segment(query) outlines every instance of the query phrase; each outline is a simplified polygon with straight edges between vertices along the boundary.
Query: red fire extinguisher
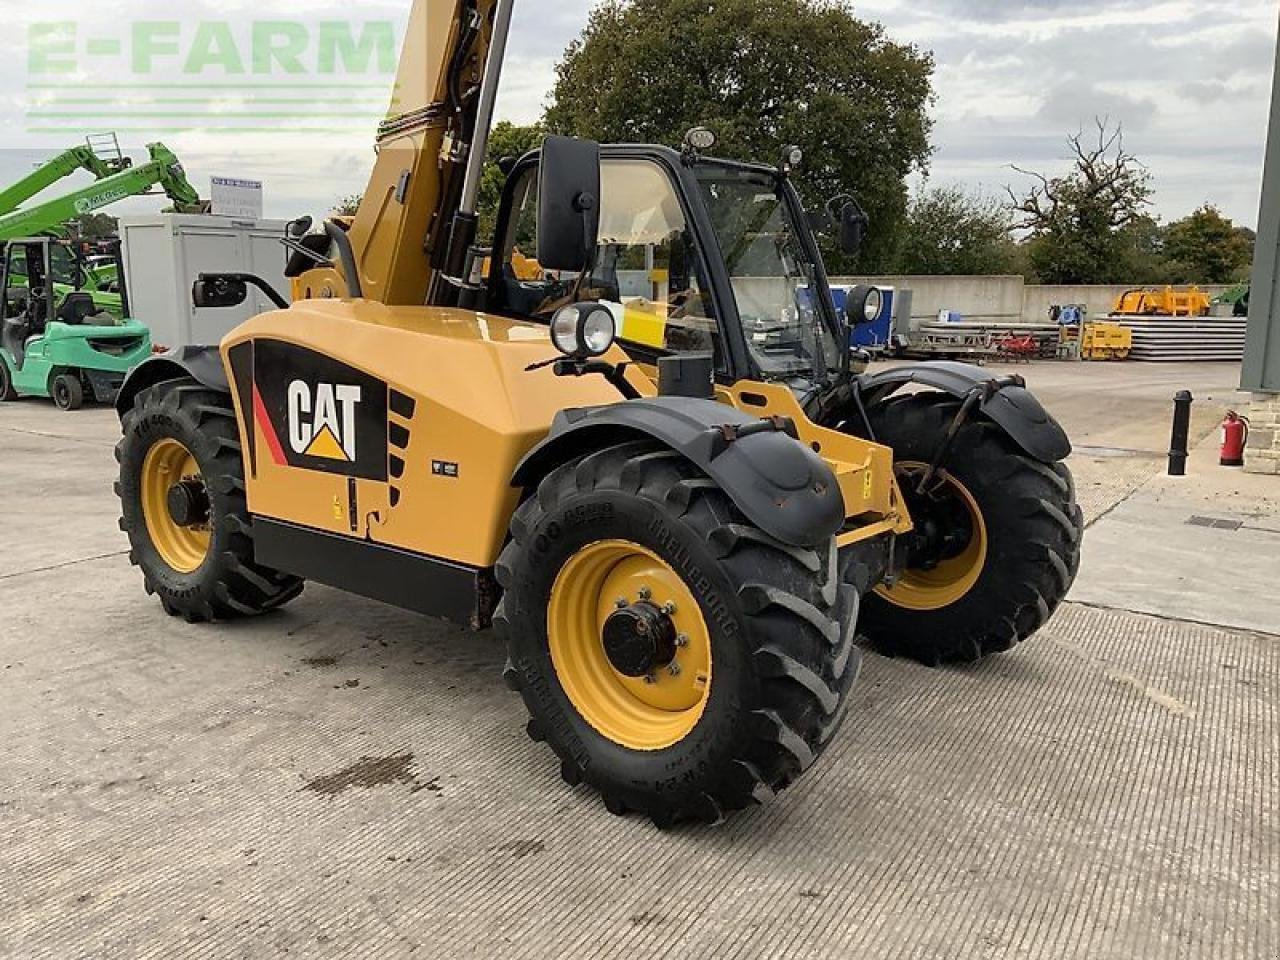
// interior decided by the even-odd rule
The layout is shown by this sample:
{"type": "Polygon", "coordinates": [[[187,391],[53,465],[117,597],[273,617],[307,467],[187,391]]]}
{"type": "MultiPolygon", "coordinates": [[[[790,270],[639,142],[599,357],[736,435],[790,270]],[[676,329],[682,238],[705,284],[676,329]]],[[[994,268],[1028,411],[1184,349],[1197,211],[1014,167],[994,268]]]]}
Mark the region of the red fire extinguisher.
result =
{"type": "Polygon", "coordinates": [[[1229,411],[1222,425],[1223,437],[1221,456],[1221,465],[1225,467],[1244,467],[1246,449],[1249,435],[1249,420],[1234,411],[1229,411]]]}

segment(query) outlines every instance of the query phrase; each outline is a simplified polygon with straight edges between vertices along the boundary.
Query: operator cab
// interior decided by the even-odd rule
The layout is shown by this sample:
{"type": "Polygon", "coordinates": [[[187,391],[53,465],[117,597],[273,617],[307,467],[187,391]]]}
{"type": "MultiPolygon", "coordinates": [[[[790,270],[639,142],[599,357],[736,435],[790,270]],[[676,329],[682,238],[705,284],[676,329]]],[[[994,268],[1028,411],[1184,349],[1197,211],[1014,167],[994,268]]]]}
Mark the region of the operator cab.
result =
{"type": "Polygon", "coordinates": [[[543,270],[537,261],[539,153],[528,154],[513,166],[498,217],[494,261],[488,272],[487,304],[490,310],[548,324],[560,308],[578,301],[596,300],[613,311],[621,347],[638,363],[655,366],[663,356],[687,353],[711,353],[718,381],[726,384],[746,380],[785,382],[801,395],[816,391],[842,369],[849,333],[832,300],[814,231],[789,178],[789,169],[707,159],[688,149],[682,152],[655,146],[614,145],[601,147],[600,237],[591,266],[582,274],[543,270]]]}

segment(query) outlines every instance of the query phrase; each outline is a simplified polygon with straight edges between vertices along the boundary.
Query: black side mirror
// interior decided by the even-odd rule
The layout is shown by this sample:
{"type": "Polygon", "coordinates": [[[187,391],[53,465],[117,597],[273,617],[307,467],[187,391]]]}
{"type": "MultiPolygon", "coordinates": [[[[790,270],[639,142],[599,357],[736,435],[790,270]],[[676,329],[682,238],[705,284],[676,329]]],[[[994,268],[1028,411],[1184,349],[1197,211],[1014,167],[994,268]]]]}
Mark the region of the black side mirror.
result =
{"type": "Polygon", "coordinates": [[[237,307],[244,303],[248,296],[248,286],[244,281],[223,277],[198,278],[193,287],[193,302],[196,307],[219,309],[237,307]]]}
{"type": "Polygon", "coordinates": [[[857,201],[850,198],[840,207],[839,214],[840,234],[839,238],[841,251],[851,256],[858,254],[863,246],[870,223],[869,218],[857,201]]]}
{"type": "Polygon", "coordinates": [[[538,191],[538,218],[537,259],[544,269],[580,272],[588,267],[597,243],[600,220],[601,171],[600,147],[597,143],[553,135],[545,140],[541,152],[538,191]]]}

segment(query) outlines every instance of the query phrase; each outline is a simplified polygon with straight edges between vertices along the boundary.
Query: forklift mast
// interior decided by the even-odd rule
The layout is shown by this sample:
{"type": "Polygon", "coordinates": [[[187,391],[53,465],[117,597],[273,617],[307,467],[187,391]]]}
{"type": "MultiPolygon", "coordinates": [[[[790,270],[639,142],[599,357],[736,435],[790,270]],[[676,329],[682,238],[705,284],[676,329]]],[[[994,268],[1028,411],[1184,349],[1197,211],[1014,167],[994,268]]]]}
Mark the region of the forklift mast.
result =
{"type": "Polygon", "coordinates": [[[456,304],[476,232],[476,205],[492,121],[494,104],[510,26],[513,0],[414,0],[390,110],[378,129],[376,165],[349,233],[364,297],[390,305],[456,304]]]}

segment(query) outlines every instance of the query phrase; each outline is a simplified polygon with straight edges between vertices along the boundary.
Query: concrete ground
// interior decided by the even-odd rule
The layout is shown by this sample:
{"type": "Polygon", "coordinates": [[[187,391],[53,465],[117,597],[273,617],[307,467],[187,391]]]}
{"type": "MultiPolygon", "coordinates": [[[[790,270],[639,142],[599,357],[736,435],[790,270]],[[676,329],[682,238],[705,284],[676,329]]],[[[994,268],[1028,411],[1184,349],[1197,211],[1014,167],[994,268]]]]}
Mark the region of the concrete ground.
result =
{"type": "Polygon", "coordinates": [[[1280,958],[1280,617],[1273,588],[1280,576],[1280,484],[1219,470],[1210,442],[1198,451],[1189,480],[1161,479],[1172,393],[1187,386],[1201,396],[1195,432],[1205,438],[1235,396],[1236,369],[1213,365],[1154,367],[1135,365],[1021,367],[1080,445],[1073,464],[1091,524],[1078,591],[1041,635],[1016,652],[972,668],[937,671],[871,656],[848,724],[819,766],[772,805],[731,819],[724,827],[659,833],[643,820],[612,818],[592,794],[563,786],[549,752],[524,738],[522,704],[502,686],[497,643],[314,586],[283,615],[216,629],[166,619],[126,562],[112,495],[114,420],[106,410],[67,416],[30,401],[0,409],[0,897],[0,956],[20,958],[225,957],[479,957],[1242,958],[1280,958]]]}

